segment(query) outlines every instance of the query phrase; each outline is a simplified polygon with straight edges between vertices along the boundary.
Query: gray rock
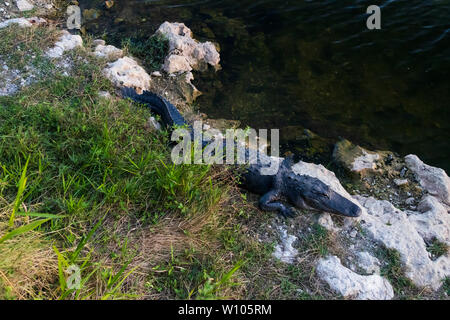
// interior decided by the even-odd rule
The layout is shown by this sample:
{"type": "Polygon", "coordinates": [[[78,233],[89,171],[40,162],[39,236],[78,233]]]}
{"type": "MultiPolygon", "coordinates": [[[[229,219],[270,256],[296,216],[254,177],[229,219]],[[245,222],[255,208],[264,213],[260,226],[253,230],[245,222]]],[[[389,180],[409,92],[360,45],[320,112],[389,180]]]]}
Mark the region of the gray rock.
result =
{"type": "Polygon", "coordinates": [[[110,61],[114,61],[118,59],[123,57],[123,50],[117,48],[111,45],[108,45],[98,44],[95,49],[94,51],[94,55],[98,57],[104,58],[110,61]]]}
{"type": "Polygon", "coordinates": [[[298,238],[292,235],[288,235],[287,230],[283,227],[279,225],[278,229],[280,233],[280,237],[281,243],[276,246],[274,251],[273,256],[278,259],[285,263],[293,263],[296,256],[297,256],[298,252],[293,246],[293,244],[298,238]]]}
{"type": "Polygon", "coordinates": [[[394,183],[398,186],[401,187],[399,186],[404,186],[408,184],[409,183],[408,179],[394,179],[394,183]]]}
{"type": "Polygon", "coordinates": [[[67,51],[72,50],[78,47],[82,47],[83,45],[83,41],[80,35],[73,35],[68,32],[69,31],[64,30],[61,36],[57,42],[55,43],[54,47],[47,50],[46,55],[51,58],[59,58],[67,51]]]}
{"type": "Polygon", "coordinates": [[[357,254],[358,262],[358,266],[368,274],[380,274],[380,268],[381,264],[379,260],[368,253],[368,252],[364,251],[362,252],[358,252],[357,254]]]}
{"type": "Polygon", "coordinates": [[[405,274],[414,283],[420,287],[430,287],[436,291],[442,284],[442,279],[450,275],[450,259],[448,255],[442,256],[435,261],[432,261],[429,256],[424,239],[416,228],[417,222],[409,219],[406,213],[396,208],[389,202],[375,199],[371,197],[367,198],[356,196],[357,200],[368,210],[358,218],[368,237],[382,244],[388,248],[397,250],[406,269],[405,274]]]}
{"type": "Polygon", "coordinates": [[[439,241],[450,245],[450,220],[449,209],[436,198],[432,196],[427,196],[418,204],[418,212],[415,212],[408,217],[408,219],[414,226],[423,239],[430,241],[437,238],[439,241]]]}
{"type": "Polygon", "coordinates": [[[31,17],[33,18],[15,18],[4,21],[0,23],[0,29],[7,27],[12,24],[17,24],[21,27],[30,27],[34,25],[38,25],[42,24],[46,22],[46,20],[41,18],[35,17],[31,17]]]}
{"type": "Polygon", "coordinates": [[[108,64],[104,71],[104,75],[117,87],[131,87],[135,89],[138,93],[142,93],[143,90],[149,90],[150,84],[151,79],[147,72],[133,59],[126,56],[121,58],[114,62],[108,64]]]}
{"type": "Polygon", "coordinates": [[[408,167],[416,176],[421,186],[432,195],[436,196],[440,200],[450,206],[450,179],[444,170],[439,168],[433,167],[425,164],[415,155],[409,155],[405,157],[405,161],[408,167]]]}
{"type": "Polygon", "coordinates": [[[208,65],[213,66],[217,71],[220,67],[220,56],[213,43],[209,42],[201,43],[194,39],[192,32],[187,26],[182,23],[174,23],[164,22],[155,33],[163,35],[169,40],[169,54],[166,58],[163,68],[167,73],[186,72],[193,70],[204,71],[208,65]]]}
{"type": "Polygon", "coordinates": [[[346,298],[353,298],[359,300],[391,300],[394,296],[393,288],[387,280],[378,275],[370,275],[366,276],[360,275],[343,266],[339,258],[335,256],[328,256],[330,257],[320,259],[317,265],[316,271],[319,277],[329,285],[332,290],[346,298]]]}
{"type": "Polygon", "coordinates": [[[19,11],[23,12],[25,11],[29,11],[33,9],[34,9],[34,5],[28,1],[26,0],[16,0],[16,4],[19,10],[19,11]]]}
{"type": "Polygon", "coordinates": [[[342,166],[352,172],[358,173],[362,173],[366,171],[372,171],[377,169],[377,161],[379,161],[381,157],[378,153],[371,152],[359,146],[353,144],[347,140],[340,140],[335,146],[333,153],[333,159],[342,166]]]}

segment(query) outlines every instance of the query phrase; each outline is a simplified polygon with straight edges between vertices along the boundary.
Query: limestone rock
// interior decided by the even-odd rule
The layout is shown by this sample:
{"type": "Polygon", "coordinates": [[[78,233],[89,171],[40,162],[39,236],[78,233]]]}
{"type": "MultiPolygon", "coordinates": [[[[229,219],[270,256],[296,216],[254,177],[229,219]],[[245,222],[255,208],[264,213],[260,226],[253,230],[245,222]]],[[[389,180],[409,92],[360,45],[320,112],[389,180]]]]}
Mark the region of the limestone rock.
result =
{"type": "Polygon", "coordinates": [[[178,55],[172,54],[166,58],[163,66],[163,70],[170,74],[184,72],[190,72],[192,69],[186,57],[178,55]]]}
{"type": "Polygon", "coordinates": [[[19,11],[23,12],[25,11],[29,11],[33,9],[34,9],[34,5],[28,1],[26,0],[16,0],[16,4],[19,10],[19,11]]]}
{"type": "Polygon", "coordinates": [[[321,213],[317,221],[318,224],[323,227],[327,230],[331,232],[337,232],[339,229],[335,227],[335,226],[330,214],[328,213],[321,213]]]}
{"type": "Polygon", "coordinates": [[[358,252],[357,255],[358,261],[358,266],[362,269],[368,274],[379,274],[380,272],[380,266],[381,264],[379,260],[364,250],[363,252],[358,252]]]}
{"type": "Polygon", "coordinates": [[[46,55],[51,58],[59,58],[67,51],[72,50],[83,45],[83,42],[81,36],[77,35],[73,35],[69,33],[70,32],[64,30],[62,35],[59,40],[55,43],[54,47],[47,50],[46,55]]]}
{"type": "Polygon", "coordinates": [[[293,247],[293,243],[297,240],[297,237],[288,234],[286,229],[280,226],[278,228],[280,232],[281,243],[276,246],[273,255],[276,258],[286,263],[292,263],[299,252],[293,247]]]}
{"type": "Polygon", "coordinates": [[[98,93],[99,97],[106,99],[110,99],[112,98],[111,94],[107,91],[99,91],[98,93]]]}
{"type": "Polygon", "coordinates": [[[405,157],[405,161],[408,167],[416,176],[419,181],[420,185],[432,195],[436,196],[440,200],[450,206],[450,179],[444,170],[442,169],[430,166],[424,163],[415,155],[408,155],[405,157]]]}
{"type": "Polygon", "coordinates": [[[362,173],[368,170],[376,170],[377,166],[376,162],[381,158],[380,154],[373,152],[368,151],[360,146],[353,145],[350,141],[346,140],[342,140],[336,144],[333,153],[333,159],[345,168],[352,172],[358,173],[362,173]]]}
{"type": "Polygon", "coordinates": [[[394,179],[394,183],[398,186],[400,187],[403,186],[407,185],[409,183],[408,179],[394,179]]]}
{"type": "Polygon", "coordinates": [[[143,90],[149,90],[150,84],[151,79],[147,72],[133,59],[126,56],[121,58],[114,62],[108,64],[104,71],[105,76],[111,81],[118,87],[131,87],[135,89],[140,95],[143,90]]]}
{"type": "Polygon", "coordinates": [[[12,24],[17,24],[21,27],[30,27],[34,25],[39,25],[47,22],[46,21],[46,20],[41,18],[35,17],[31,17],[33,18],[16,18],[7,20],[0,23],[0,29],[7,27],[12,24]]]}
{"type": "Polygon", "coordinates": [[[96,40],[92,40],[94,41],[92,42],[94,46],[102,45],[104,46],[106,45],[106,41],[102,39],[94,39],[96,40]]]}
{"type": "Polygon", "coordinates": [[[167,73],[186,72],[193,70],[203,71],[207,69],[208,65],[213,66],[217,71],[220,67],[220,56],[214,44],[210,42],[201,43],[194,39],[192,32],[184,23],[174,23],[164,22],[157,31],[156,34],[164,35],[169,40],[169,54],[166,58],[163,68],[167,73]]]}
{"type": "Polygon", "coordinates": [[[435,239],[450,245],[450,217],[448,207],[438,201],[438,199],[432,196],[425,196],[418,206],[418,212],[415,212],[409,215],[408,219],[414,226],[417,231],[421,236],[421,237],[427,241],[431,241],[435,239]]]}
{"type": "Polygon", "coordinates": [[[378,275],[372,275],[366,276],[360,275],[343,266],[339,258],[335,256],[328,256],[330,257],[320,259],[316,270],[319,277],[329,285],[332,290],[346,298],[353,298],[359,300],[391,300],[394,296],[393,288],[387,280],[378,275]]]}
{"type": "Polygon", "coordinates": [[[409,219],[406,213],[396,208],[389,202],[375,199],[356,196],[357,200],[368,210],[358,218],[368,237],[382,244],[388,248],[397,250],[406,269],[405,274],[410,279],[419,287],[430,287],[436,290],[442,285],[442,281],[445,277],[450,275],[450,259],[448,254],[440,257],[435,261],[432,261],[426,249],[426,243],[416,228],[418,222],[409,219]]]}
{"type": "Polygon", "coordinates": [[[110,61],[113,61],[123,57],[123,50],[117,48],[111,45],[98,44],[95,49],[94,51],[94,55],[98,57],[104,58],[110,61]]]}

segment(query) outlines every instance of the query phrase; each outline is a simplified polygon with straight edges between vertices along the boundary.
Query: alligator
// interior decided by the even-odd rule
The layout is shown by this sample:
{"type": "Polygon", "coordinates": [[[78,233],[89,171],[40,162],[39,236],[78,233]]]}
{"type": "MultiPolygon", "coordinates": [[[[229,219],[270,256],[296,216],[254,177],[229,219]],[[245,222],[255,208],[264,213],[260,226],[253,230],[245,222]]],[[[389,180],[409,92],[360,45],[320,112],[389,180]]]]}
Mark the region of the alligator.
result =
{"type": "MultiPolygon", "coordinates": [[[[294,217],[296,213],[296,208],[327,212],[348,217],[357,217],[361,215],[361,208],[353,202],[342,196],[318,178],[296,174],[292,169],[294,162],[292,156],[282,160],[276,175],[262,175],[261,169],[271,165],[261,160],[265,156],[258,152],[257,161],[243,168],[240,181],[241,186],[249,191],[261,195],[258,206],[264,211],[276,211],[284,217],[294,217]]],[[[123,97],[146,106],[153,112],[160,116],[164,126],[169,129],[175,126],[188,127],[193,138],[192,128],[173,104],[156,94],[148,91],[138,94],[134,89],[125,87],[121,91],[123,97]]],[[[250,153],[246,147],[246,157],[250,153]]],[[[202,142],[204,146],[209,142],[202,142]]]]}

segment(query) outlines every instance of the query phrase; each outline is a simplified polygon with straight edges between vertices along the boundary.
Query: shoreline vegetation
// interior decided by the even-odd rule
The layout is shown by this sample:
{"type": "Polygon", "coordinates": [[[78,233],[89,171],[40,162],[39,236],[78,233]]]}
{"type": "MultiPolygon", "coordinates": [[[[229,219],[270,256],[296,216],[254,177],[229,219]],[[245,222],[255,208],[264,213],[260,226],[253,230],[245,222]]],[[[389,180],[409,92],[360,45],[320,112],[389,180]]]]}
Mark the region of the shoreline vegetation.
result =
{"type": "MultiPolygon", "coordinates": [[[[24,80],[19,83],[1,78],[1,83],[9,84],[15,93],[0,96],[0,299],[343,299],[362,298],[361,292],[341,291],[326,280],[331,256],[340,257],[335,269],[348,265],[342,273],[352,279],[357,273],[362,292],[374,290],[363,281],[377,277],[389,280],[394,299],[449,299],[450,278],[444,276],[438,288],[417,286],[423,279],[406,269],[403,252],[388,247],[360,222],[345,230],[346,219],[303,210],[295,219],[287,220],[257,209],[257,195],[245,193],[237,187],[239,176],[226,166],[176,165],[171,164],[168,132],[155,130],[148,110],[116,96],[116,88],[103,71],[114,62],[109,55],[98,58],[94,53],[100,41],[83,34],[83,45],[66,50],[57,58],[50,58],[47,51],[62,37],[54,14],[54,20],[28,27],[12,24],[0,30],[0,78],[13,75],[24,80]],[[368,251],[379,262],[370,264],[379,270],[371,272],[355,263],[359,253],[368,251]],[[79,267],[81,274],[81,287],[73,289],[68,286],[71,266],[79,267]],[[319,265],[323,272],[315,272],[319,265]]],[[[406,162],[390,152],[370,152],[344,141],[336,149],[336,172],[346,190],[352,194],[366,197],[361,202],[380,199],[406,212],[420,205],[418,200],[430,192],[411,168],[402,174],[406,162]]],[[[188,120],[203,118],[195,109],[196,90],[185,76],[169,76],[152,73],[150,88],[176,105],[188,120]]],[[[167,49],[167,39],[153,38],[145,48],[126,40],[120,54],[138,56],[147,72],[159,72],[167,49]],[[145,52],[150,52],[155,59],[145,60],[145,52]]],[[[448,244],[439,236],[441,231],[444,238],[449,226],[445,224],[426,245],[430,258],[429,267],[442,272],[434,263],[448,257],[448,244]]],[[[211,121],[212,125],[226,127],[234,123],[211,121]]],[[[334,176],[332,172],[320,166],[322,172],[334,176]]],[[[384,222],[400,228],[395,220],[384,222]]],[[[423,242],[415,228],[411,231],[423,242]]],[[[24,14],[29,19],[33,12],[24,14]]]]}

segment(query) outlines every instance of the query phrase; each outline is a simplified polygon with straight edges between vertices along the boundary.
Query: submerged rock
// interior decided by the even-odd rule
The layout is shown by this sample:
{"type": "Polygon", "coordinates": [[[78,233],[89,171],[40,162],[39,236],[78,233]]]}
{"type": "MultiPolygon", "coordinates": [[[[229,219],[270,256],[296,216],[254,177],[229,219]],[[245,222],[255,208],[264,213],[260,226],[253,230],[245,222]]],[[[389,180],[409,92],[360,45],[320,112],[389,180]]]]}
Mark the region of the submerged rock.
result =
{"type": "Polygon", "coordinates": [[[163,68],[167,73],[187,72],[194,70],[203,71],[207,69],[208,65],[213,66],[217,71],[220,67],[220,56],[214,44],[210,42],[201,43],[194,39],[192,32],[184,23],[174,23],[164,22],[159,28],[156,33],[165,36],[169,42],[169,53],[165,60],[163,68]]]}
{"type": "Polygon", "coordinates": [[[394,296],[393,288],[390,283],[384,278],[378,275],[372,275],[364,276],[356,273],[342,265],[340,259],[335,256],[328,256],[330,257],[320,259],[316,270],[319,277],[329,285],[332,290],[346,298],[353,298],[359,300],[391,300],[394,296]]]}

